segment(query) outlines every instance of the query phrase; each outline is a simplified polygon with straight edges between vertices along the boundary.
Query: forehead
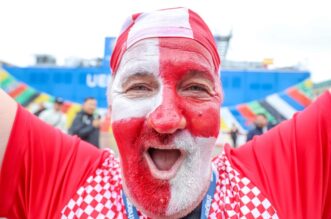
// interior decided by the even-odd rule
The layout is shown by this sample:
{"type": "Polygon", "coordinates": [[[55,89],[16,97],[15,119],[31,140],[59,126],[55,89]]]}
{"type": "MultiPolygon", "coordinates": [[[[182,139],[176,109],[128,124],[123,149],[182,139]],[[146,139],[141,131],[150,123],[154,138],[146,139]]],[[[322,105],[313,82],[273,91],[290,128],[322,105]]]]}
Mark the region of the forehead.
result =
{"type": "Polygon", "coordinates": [[[92,104],[96,103],[96,99],[89,99],[85,101],[85,104],[92,104]]]}
{"type": "Polygon", "coordinates": [[[256,119],[266,119],[266,117],[262,115],[257,115],[256,119]]]}
{"type": "Polygon", "coordinates": [[[207,71],[214,74],[215,68],[212,61],[212,57],[206,48],[199,43],[191,39],[183,38],[151,38],[149,39],[145,39],[138,42],[129,48],[124,54],[117,72],[116,73],[116,77],[127,77],[139,73],[155,74],[157,76],[161,74],[163,69],[170,68],[175,68],[179,67],[183,68],[187,68],[187,70],[199,70],[204,72],[207,71]]]}

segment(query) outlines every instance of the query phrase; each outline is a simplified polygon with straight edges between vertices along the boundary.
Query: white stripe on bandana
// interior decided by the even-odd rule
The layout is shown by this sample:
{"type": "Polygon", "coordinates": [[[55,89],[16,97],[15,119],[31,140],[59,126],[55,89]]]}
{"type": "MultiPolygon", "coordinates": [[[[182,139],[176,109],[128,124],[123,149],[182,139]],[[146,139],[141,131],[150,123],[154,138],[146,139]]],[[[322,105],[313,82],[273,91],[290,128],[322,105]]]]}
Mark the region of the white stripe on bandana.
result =
{"type": "Polygon", "coordinates": [[[149,38],[162,36],[163,37],[178,37],[193,38],[193,34],[191,26],[189,20],[189,13],[187,8],[176,8],[178,9],[167,10],[163,10],[155,11],[148,13],[143,13],[139,15],[134,25],[131,29],[128,36],[127,43],[127,48],[128,48],[139,40],[149,38]]]}

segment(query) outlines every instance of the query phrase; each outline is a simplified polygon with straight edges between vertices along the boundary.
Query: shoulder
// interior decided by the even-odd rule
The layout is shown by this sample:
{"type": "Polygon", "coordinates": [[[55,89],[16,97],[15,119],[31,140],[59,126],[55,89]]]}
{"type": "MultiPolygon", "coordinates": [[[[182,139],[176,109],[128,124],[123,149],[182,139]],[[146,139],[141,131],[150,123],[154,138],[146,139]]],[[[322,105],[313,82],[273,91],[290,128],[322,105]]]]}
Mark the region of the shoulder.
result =
{"type": "Polygon", "coordinates": [[[62,119],[66,119],[67,118],[66,114],[61,112],[61,115],[62,119]]]}
{"type": "Polygon", "coordinates": [[[102,152],[102,158],[95,172],[91,175],[87,181],[92,181],[97,179],[95,178],[100,178],[100,176],[104,177],[110,180],[111,182],[114,178],[117,181],[112,183],[119,183],[118,179],[120,179],[120,166],[118,158],[115,156],[114,152],[110,149],[103,149],[102,152]]]}
{"type": "Polygon", "coordinates": [[[213,166],[217,171],[218,172],[222,171],[220,170],[225,170],[227,165],[228,166],[231,164],[227,162],[229,161],[228,160],[224,152],[222,152],[222,153],[213,158],[212,162],[213,166]]]}
{"type": "Polygon", "coordinates": [[[83,119],[83,115],[84,115],[82,111],[78,112],[74,117],[74,121],[79,122],[83,119]]]}
{"type": "Polygon", "coordinates": [[[267,128],[269,130],[276,126],[276,124],[268,123],[267,128]]]}
{"type": "Polygon", "coordinates": [[[250,130],[249,130],[247,134],[249,136],[256,133],[257,131],[255,128],[250,130]]]}
{"type": "Polygon", "coordinates": [[[101,214],[105,215],[105,213],[110,214],[116,213],[121,215],[124,210],[122,204],[121,189],[122,191],[122,181],[120,171],[120,167],[119,162],[112,151],[107,149],[108,150],[103,150],[103,158],[99,165],[94,172],[90,175],[82,186],[78,188],[77,192],[75,194],[69,201],[62,210],[62,217],[76,216],[78,218],[82,216],[82,213],[87,215],[91,215],[91,209],[96,214],[101,214]]]}
{"type": "Polygon", "coordinates": [[[78,111],[80,112],[77,112],[75,117],[78,118],[78,117],[82,117],[83,116],[83,112],[82,111],[78,111]]]}
{"type": "Polygon", "coordinates": [[[81,111],[77,113],[76,116],[83,117],[81,116],[85,115],[83,111],[81,111]]]}
{"type": "MultiPolygon", "coordinates": [[[[246,218],[278,218],[276,210],[267,197],[250,179],[240,173],[237,169],[233,167],[228,157],[228,153],[222,153],[213,159],[213,164],[218,174],[218,179],[212,205],[211,218],[230,218],[242,216],[246,218]]],[[[226,146],[225,150],[230,150],[226,146]]]]}

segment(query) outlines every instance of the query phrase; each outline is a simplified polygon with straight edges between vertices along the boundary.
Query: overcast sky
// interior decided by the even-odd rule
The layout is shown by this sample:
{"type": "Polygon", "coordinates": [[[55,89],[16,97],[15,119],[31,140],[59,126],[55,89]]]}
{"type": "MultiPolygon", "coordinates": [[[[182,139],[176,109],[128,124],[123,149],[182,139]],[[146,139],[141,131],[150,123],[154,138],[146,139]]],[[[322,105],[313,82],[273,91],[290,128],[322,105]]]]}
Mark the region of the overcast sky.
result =
{"type": "Polygon", "coordinates": [[[126,17],[132,13],[162,8],[183,6],[188,7],[197,12],[204,18],[214,34],[226,34],[233,30],[233,36],[228,53],[228,59],[240,61],[261,61],[265,58],[272,58],[276,66],[285,66],[299,64],[312,72],[312,77],[315,82],[331,79],[331,6],[330,1],[314,0],[305,1],[281,0],[244,0],[240,1],[230,0],[209,1],[205,0],[122,0],[118,1],[102,0],[87,1],[79,0],[0,0],[0,60],[20,65],[33,64],[33,54],[53,54],[60,62],[69,57],[93,58],[103,56],[104,36],[116,36],[126,17]]]}

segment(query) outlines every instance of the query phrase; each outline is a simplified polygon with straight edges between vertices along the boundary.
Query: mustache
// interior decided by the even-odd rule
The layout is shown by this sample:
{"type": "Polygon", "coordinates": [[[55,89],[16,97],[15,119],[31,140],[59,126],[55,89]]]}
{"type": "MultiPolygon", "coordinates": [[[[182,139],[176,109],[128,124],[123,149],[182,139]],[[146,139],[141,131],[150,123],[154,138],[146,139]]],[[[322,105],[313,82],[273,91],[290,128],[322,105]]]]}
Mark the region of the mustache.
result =
{"type": "Polygon", "coordinates": [[[178,130],[175,132],[171,134],[158,133],[158,132],[144,124],[141,129],[141,131],[139,135],[139,137],[136,141],[136,145],[140,145],[140,148],[144,151],[148,149],[148,148],[152,146],[157,147],[179,149],[185,150],[189,152],[193,149],[194,145],[196,145],[196,140],[194,136],[187,130],[178,130]]]}

